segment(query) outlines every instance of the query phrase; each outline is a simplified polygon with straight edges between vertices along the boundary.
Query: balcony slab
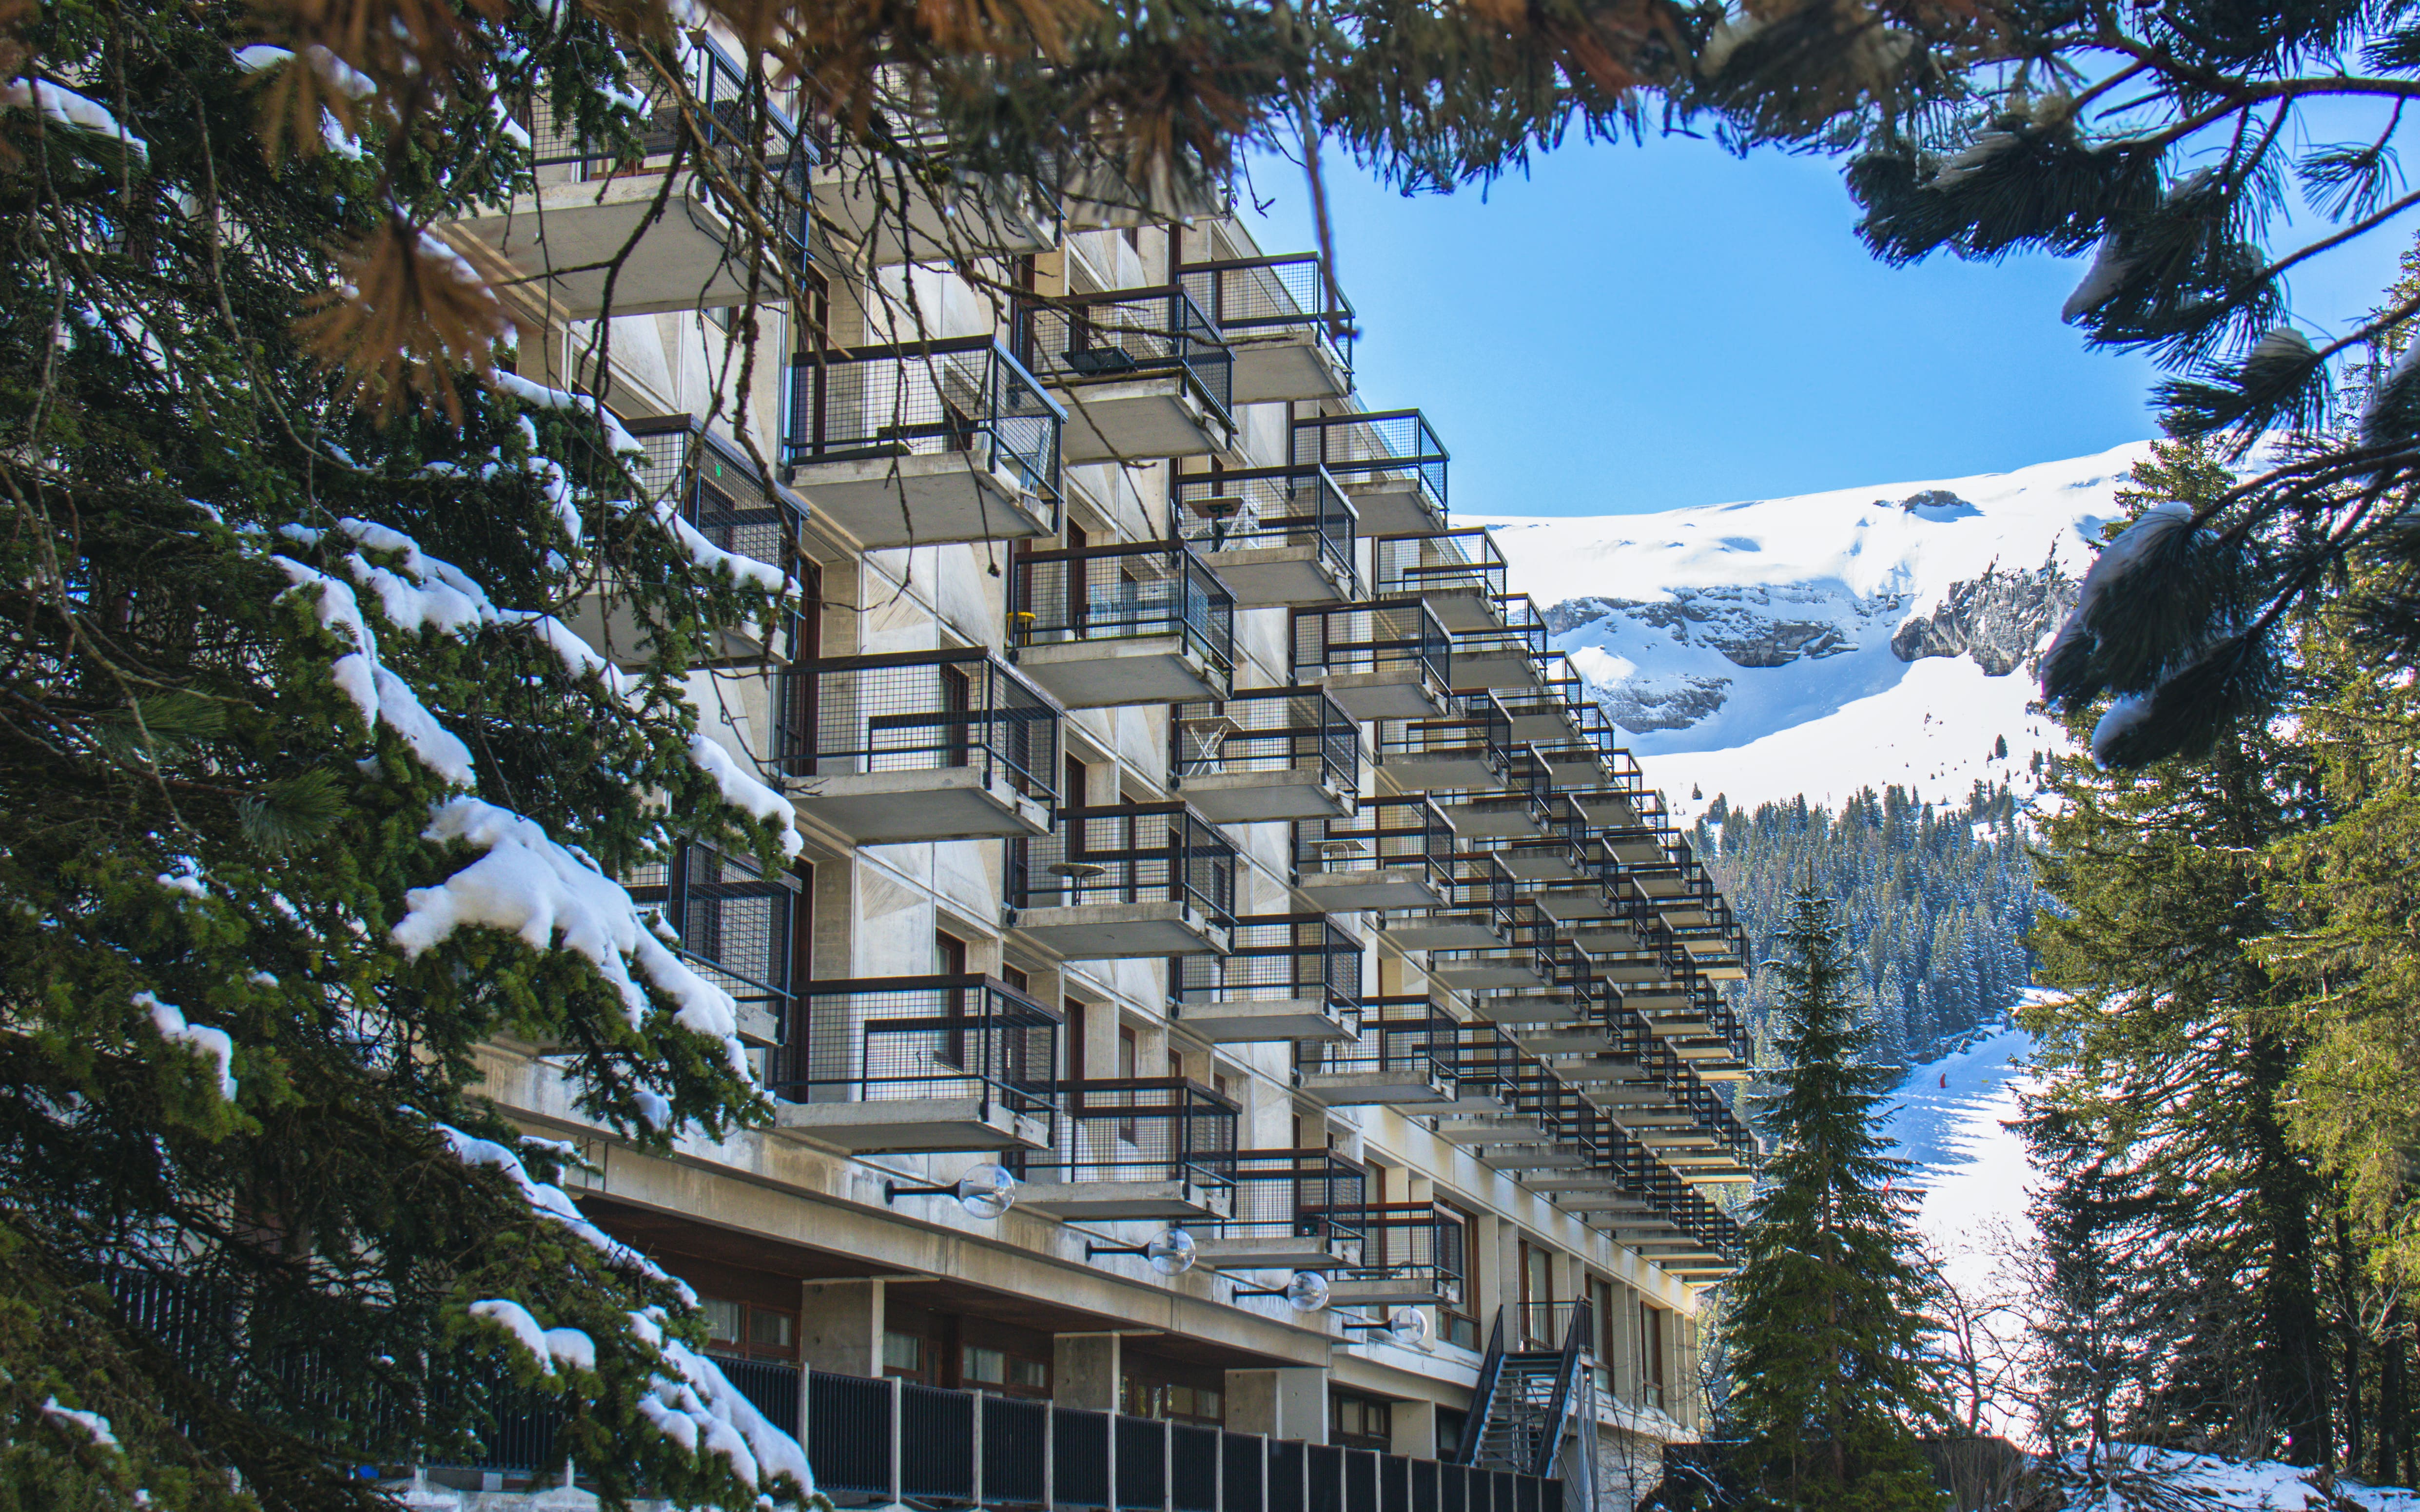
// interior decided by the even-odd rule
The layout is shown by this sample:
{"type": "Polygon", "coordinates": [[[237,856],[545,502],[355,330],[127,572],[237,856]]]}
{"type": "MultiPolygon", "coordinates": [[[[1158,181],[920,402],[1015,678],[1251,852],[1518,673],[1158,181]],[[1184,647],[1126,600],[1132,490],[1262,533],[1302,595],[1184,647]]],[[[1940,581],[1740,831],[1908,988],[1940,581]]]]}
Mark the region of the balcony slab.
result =
{"type": "Polygon", "coordinates": [[[1350,1042],[1357,1037],[1334,1006],[1321,997],[1282,999],[1250,999],[1218,1002],[1181,1002],[1171,1005],[1171,1017],[1188,1032],[1211,1044],[1281,1041],[1326,1043],[1350,1042]]]}
{"type": "Polygon", "coordinates": [[[665,178],[661,172],[640,172],[582,182],[550,184],[513,197],[505,207],[453,223],[449,231],[473,239],[535,285],[572,319],[591,319],[604,313],[609,267],[637,237],[613,283],[613,315],[623,316],[737,305],[750,298],[747,263],[727,254],[727,218],[709,194],[676,189],[661,216],[651,219],[665,178]]]}
{"type": "Polygon", "coordinates": [[[1455,1303],[1460,1301],[1460,1287],[1450,1278],[1441,1277],[1394,1279],[1379,1278],[1360,1280],[1348,1277],[1331,1280],[1329,1289],[1329,1305],[1354,1307],[1413,1305],[1441,1302],[1455,1303]]]}
{"type": "Polygon", "coordinates": [[[1395,591],[1405,597],[1419,597],[1448,631],[1471,631],[1502,628],[1502,621],[1493,597],[1484,587],[1474,584],[1443,584],[1413,588],[1407,585],[1395,591]]]}
{"type": "Polygon", "coordinates": [[[909,1098],[821,1103],[776,1102],[773,1133],[781,1137],[814,1141],[856,1154],[984,1152],[1016,1149],[1042,1149],[1050,1144],[1050,1128],[1045,1119],[1018,1115],[995,1101],[973,1098],[909,1098]]]}
{"type": "Polygon", "coordinates": [[[1590,1055],[1610,1049],[1616,1043],[1609,1031],[1602,1027],[1582,1026],[1568,1027],[1549,1027],[1538,1030],[1515,1031],[1514,1038],[1524,1050],[1538,1056],[1590,1055]]]}
{"type": "Polygon", "coordinates": [[[1474,998],[1472,1008],[1478,1015],[1499,1025],[1559,1025],[1575,1020],[1586,1011],[1586,1003],[1576,995],[1565,993],[1515,991],[1499,995],[1474,998]]]}
{"type": "Polygon", "coordinates": [[[1403,950],[1412,951],[1449,949],[1491,949],[1504,947],[1506,938],[1487,916],[1478,917],[1448,915],[1440,917],[1381,919],[1378,932],[1403,950]]]}
{"type": "Polygon", "coordinates": [[[1051,806],[1017,792],[1001,773],[971,765],[923,770],[814,776],[798,779],[793,803],[802,815],[822,822],[861,845],[1045,835],[1051,831],[1051,806]]]}
{"type": "Polygon", "coordinates": [[[1230,675],[1210,664],[1182,635],[1167,635],[1063,641],[1020,647],[1013,657],[1019,671],[1066,708],[1092,708],[1224,699],[1230,690],[1230,675]]]}
{"type": "Polygon", "coordinates": [[[1542,1174],[1522,1178],[1523,1184],[1536,1192],[1556,1196],[1583,1193],[1619,1191],[1622,1179],[1611,1173],[1575,1170],[1557,1174],[1542,1174]]]}
{"type": "Polygon", "coordinates": [[[1308,872],[1298,874],[1295,887],[1321,912],[1340,913],[1376,909],[1435,907],[1442,900],[1429,880],[1433,874],[1423,867],[1379,868],[1364,871],[1308,872]]]}
{"type": "Polygon", "coordinates": [[[1354,796],[1333,783],[1328,769],[1315,763],[1279,770],[1218,772],[1177,776],[1171,785],[1202,817],[1216,824],[1250,823],[1337,817],[1352,811],[1354,796]]]}
{"type": "Polygon", "coordinates": [[[1540,838],[1545,833],[1533,803],[1526,796],[1505,795],[1472,798],[1459,801],[1439,800],[1439,806],[1457,840],[1508,839],[1512,840],[1540,838]]]}
{"type": "Polygon", "coordinates": [[[1534,1121],[1515,1117],[1503,1119],[1441,1119],[1434,1131],[1436,1137],[1450,1143],[1476,1147],[1546,1144],[1552,1137],[1543,1132],[1534,1121]]]}
{"type": "Polygon", "coordinates": [[[1524,959],[1460,959],[1431,962],[1431,978],[1459,991],[1514,991],[1546,986],[1546,980],[1538,966],[1523,953],[1524,959]]]}
{"type": "Polygon", "coordinates": [[[1573,1147],[1542,1144],[1534,1146],[1514,1146],[1482,1151],[1479,1157],[1488,1165],[1508,1172],[1581,1168],[1593,1165],[1600,1157],[1595,1152],[1573,1147]]]}
{"type": "MultiPolygon", "coordinates": [[[[655,657],[652,640],[622,595],[593,590],[583,594],[564,609],[565,625],[621,670],[638,670],[651,664],[655,657]]],[[[770,643],[757,625],[742,624],[716,628],[706,656],[691,664],[698,669],[784,664],[778,636],[770,643]]]]}
{"type": "Polygon", "coordinates": [[[1006,256],[1050,252],[1059,244],[1060,216],[1032,204],[1030,195],[1016,187],[952,183],[939,195],[875,167],[861,150],[846,149],[830,164],[814,169],[812,194],[819,220],[862,249],[876,267],[909,263],[940,264],[954,260],[968,244],[1006,256]]]}
{"type": "Polygon", "coordinates": [[[1526,654],[1490,649],[1468,651],[1456,646],[1450,656],[1451,680],[1457,689],[1510,689],[1525,691],[1544,691],[1544,686],[1536,662],[1526,654]]]}
{"type": "Polygon", "coordinates": [[[1313,606],[1350,603],[1357,594],[1352,572],[1314,544],[1298,546],[1259,547],[1204,552],[1201,558],[1230,589],[1239,609],[1313,606]]]}
{"type": "Polygon", "coordinates": [[[787,482],[807,496],[817,518],[834,524],[868,549],[1043,536],[1054,532],[1057,511],[1051,501],[1029,490],[1009,468],[979,466],[973,452],[902,453],[891,455],[862,456],[841,460],[796,459],[787,470],[787,482]]]}
{"type": "Polygon", "coordinates": [[[1232,357],[1231,386],[1233,401],[1237,405],[1295,401],[1312,401],[1344,396],[1352,383],[1328,347],[1310,329],[1242,334],[1229,332],[1227,339],[1232,357]]]}
{"type": "Polygon", "coordinates": [[[1346,1267],[1349,1257],[1339,1254],[1327,1242],[1309,1236],[1195,1236],[1197,1264],[1205,1269],[1219,1272],[1268,1270],[1331,1271],[1346,1267]]]}
{"type": "Polygon", "coordinates": [[[1492,753],[1483,748],[1467,748],[1425,754],[1394,753],[1381,757],[1380,764],[1398,793],[1421,793],[1449,789],[1486,787],[1501,784],[1500,769],[1492,753]]]}
{"type": "Polygon", "coordinates": [[[1339,486],[1357,509],[1357,534],[1366,536],[1421,534],[1443,530],[1446,524],[1444,511],[1433,500],[1416,473],[1407,472],[1395,476],[1339,477],[1339,486]]]}
{"type": "Polygon", "coordinates": [[[1036,946],[1068,960],[1147,959],[1173,955],[1226,954],[1230,945],[1230,928],[1186,902],[1149,902],[1035,907],[1014,910],[1012,926],[1036,946]]]}
{"type": "Polygon", "coordinates": [[[1452,1104],[1456,1097],[1453,1080],[1442,1075],[1423,1075],[1407,1070],[1343,1072],[1305,1072],[1299,1074],[1298,1090],[1327,1107],[1364,1106],[1431,1107],[1452,1104]]]}
{"type": "Polygon", "coordinates": [[[1448,692],[1442,683],[1417,663],[1359,672],[1330,673],[1312,669],[1299,669],[1301,681],[1317,684],[1353,720],[1367,721],[1387,718],[1426,718],[1444,713],[1448,705],[1448,692]]]}
{"type": "Polygon", "coordinates": [[[1181,370],[1164,370],[1129,378],[1071,380],[1062,374],[1045,378],[1069,411],[1062,442],[1063,460],[1069,465],[1141,461],[1196,456],[1227,450],[1233,442],[1233,424],[1203,401],[1189,375],[1181,370]]]}
{"type": "Polygon", "coordinates": [[[1129,1219],[1200,1219],[1227,1217],[1232,1202],[1232,1189],[1183,1180],[1033,1180],[1020,1184],[1016,1204],[1020,1211],[1037,1212],[1064,1221],[1112,1221],[1129,1219]]]}

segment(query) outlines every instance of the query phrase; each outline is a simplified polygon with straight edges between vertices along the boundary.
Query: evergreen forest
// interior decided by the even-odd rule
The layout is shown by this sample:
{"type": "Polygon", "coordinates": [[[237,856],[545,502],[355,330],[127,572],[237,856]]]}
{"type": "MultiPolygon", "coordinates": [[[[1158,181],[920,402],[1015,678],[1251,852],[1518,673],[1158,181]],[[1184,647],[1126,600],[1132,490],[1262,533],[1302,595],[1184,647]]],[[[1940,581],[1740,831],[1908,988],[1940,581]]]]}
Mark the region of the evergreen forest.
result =
{"type": "MultiPolygon", "coordinates": [[[[1888,1065],[1916,1062],[2012,1011],[2032,976],[2032,960],[2024,939],[2038,907],[2034,871],[2024,811],[2009,788],[1978,786],[1962,804],[1924,803],[1900,786],[1857,794],[1838,810],[1800,798],[1735,810],[1719,795],[1698,824],[1694,841],[1749,935],[1753,962],[1775,959],[1799,893],[1831,898],[1855,980],[1852,994],[1875,1018],[1874,1054],[1888,1065]]],[[[1775,1011],[1779,973],[1755,971],[1738,999],[1761,1041],[1775,1011]]]]}

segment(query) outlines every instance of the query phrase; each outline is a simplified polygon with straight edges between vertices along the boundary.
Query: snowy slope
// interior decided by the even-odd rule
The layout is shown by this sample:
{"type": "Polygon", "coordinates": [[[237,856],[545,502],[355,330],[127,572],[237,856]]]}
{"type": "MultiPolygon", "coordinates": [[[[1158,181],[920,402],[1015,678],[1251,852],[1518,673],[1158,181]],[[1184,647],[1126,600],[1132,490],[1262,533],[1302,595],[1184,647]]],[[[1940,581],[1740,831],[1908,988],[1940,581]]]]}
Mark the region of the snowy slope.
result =
{"type": "Polygon", "coordinates": [[[2024,781],[2033,751],[2064,746],[2056,726],[2024,710],[2033,689],[2025,661],[2061,617],[2106,522],[2121,513],[2112,497],[2146,448],[2137,446],[1980,477],[1900,484],[1633,516],[1489,520],[1511,564],[1511,584],[1544,608],[1558,642],[1632,740],[1653,779],[1683,805],[1692,786],[1746,803],[1798,795],[1836,800],[1859,787],[1899,781],[1934,797],[1961,796],[1978,777],[2024,781]],[[1995,761],[1993,744],[2005,736],[2010,755],[1995,761]]]}

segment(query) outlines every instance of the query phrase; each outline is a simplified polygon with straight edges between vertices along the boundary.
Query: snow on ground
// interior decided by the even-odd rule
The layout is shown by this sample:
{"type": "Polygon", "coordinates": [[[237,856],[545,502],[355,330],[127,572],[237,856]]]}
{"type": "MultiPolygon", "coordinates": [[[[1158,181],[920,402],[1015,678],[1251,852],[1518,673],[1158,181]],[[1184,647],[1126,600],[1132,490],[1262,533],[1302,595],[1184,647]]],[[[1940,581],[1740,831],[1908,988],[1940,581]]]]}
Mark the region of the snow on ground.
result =
{"type": "MultiPolygon", "coordinates": [[[[2273,1461],[2233,1463],[2210,1457],[2133,1445],[2119,1445],[2112,1453],[2123,1462],[2113,1469],[2122,1487],[2127,1480],[2150,1482],[2170,1494],[2181,1494],[2183,1504],[2214,1512],[2339,1512],[2353,1507],[2365,1512],[2420,1512],[2420,1493],[2396,1488],[2376,1488],[2340,1476],[2334,1481],[2334,1500],[2307,1478],[2312,1473],[2273,1461]]],[[[2127,1512],[2145,1504],[2118,1489],[2097,1497],[2087,1495],[2069,1502],[2062,1512],[2127,1512]]]]}

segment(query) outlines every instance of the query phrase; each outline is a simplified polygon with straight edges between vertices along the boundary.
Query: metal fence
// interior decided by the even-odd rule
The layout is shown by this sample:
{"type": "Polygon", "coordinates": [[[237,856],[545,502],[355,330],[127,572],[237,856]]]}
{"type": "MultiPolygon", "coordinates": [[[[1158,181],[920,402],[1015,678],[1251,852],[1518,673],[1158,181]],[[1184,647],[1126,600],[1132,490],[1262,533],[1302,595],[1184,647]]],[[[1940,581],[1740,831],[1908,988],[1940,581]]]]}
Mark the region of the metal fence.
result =
{"type": "Polygon", "coordinates": [[[1048,803],[1056,801],[1062,731],[1060,712],[1043,694],[980,647],[819,659],[792,669],[804,687],[807,738],[789,764],[793,774],[807,777],[973,767],[988,780],[996,775],[1022,795],[1048,803]]]}
{"type": "Polygon", "coordinates": [[[792,925],[800,882],[786,871],[766,872],[752,858],[729,855],[700,844],[683,844],[668,861],[642,865],[624,881],[633,903],[655,906],[678,938],[677,952],[741,1004],[762,1005],[782,1023],[791,1004],[792,925]]]}
{"type": "Polygon", "coordinates": [[[1172,505],[1180,536],[1208,553],[1282,548],[1312,548],[1345,586],[1343,597],[1360,597],[1354,543],[1358,519],[1351,503],[1326,470],[1311,465],[1185,474],[1175,478],[1172,505]]]}
{"type": "Polygon", "coordinates": [[[1350,383],[1354,311],[1314,253],[1189,262],[1180,266],[1179,281],[1217,329],[1232,339],[1276,332],[1309,334],[1333,356],[1341,372],[1350,383]]]}
{"type": "Polygon", "coordinates": [[[1011,314],[1019,344],[1036,372],[1063,386],[1173,373],[1181,375],[1195,396],[1222,420],[1232,420],[1232,355],[1210,317],[1181,286],[1052,299],[1020,300],[1011,314]]]}
{"type": "Polygon", "coordinates": [[[1010,624],[1012,644],[1018,647],[1177,636],[1225,682],[1233,680],[1234,598],[1214,572],[1181,540],[1138,542],[1042,551],[1020,551],[1014,560],[1010,624]]]}
{"type": "Polygon", "coordinates": [[[995,978],[968,974],[808,982],[799,990],[797,1007],[770,1089],[791,1103],[975,1098],[1027,1117],[1047,1118],[1054,1111],[1060,1015],[995,978]]]}
{"type": "Polygon", "coordinates": [[[1372,673],[1414,667],[1437,687],[1450,687],[1451,639],[1433,611],[1419,602],[1296,609],[1292,616],[1294,676],[1297,683],[1314,681],[1323,676],[1372,673]]]}
{"type": "Polygon", "coordinates": [[[1229,1180],[1221,1173],[1235,1152],[1240,1106],[1234,1099],[1183,1077],[1068,1080],[1059,1084],[1060,1108],[1052,1150],[1029,1157],[1028,1172],[1034,1180],[1075,1182],[1188,1180],[1202,1186],[1224,1187],[1229,1180]]]}
{"type": "Polygon", "coordinates": [[[1232,922],[1235,895],[1236,853],[1231,841],[1180,800],[1084,808],[1062,807],[1058,829],[1048,836],[1009,841],[1005,902],[1015,909],[1162,902],[1187,903],[1216,922],[1232,922]]]}
{"type": "Polygon", "coordinates": [[[1050,505],[1055,528],[1063,409],[1005,347],[990,336],[973,336],[927,342],[810,352],[792,360],[783,466],[939,455],[962,455],[978,471],[1006,472],[1027,492],[1050,505]]]}
{"type": "Polygon", "coordinates": [[[1317,463],[1352,481],[1401,481],[1417,483],[1442,518],[1447,503],[1447,452],[1421,412],[1415,409],[1390,411],[1310,417],[1294,422],[1291,460],[1297,464],[1317,463]]]}
{"type": "Polygon", "coordinates": [[[1320,781],[1348,795],[1359,791],[1359,726],[1318,687],[1279,687],[1239,691],[1223,700],[1175,704],[1171,720],[1170,769],[1182,786],[1183,779],[1239,773],[1283,773],[1316,767],[1320,781]]]}
{"type": "Polygon", "coordinates": [[[1229,1238],[1292,1238],[1322,1241],[1357,1264],[1364,1249],[1368,1177],[1362,1166],[1325,1149],[1239,1150],[1218,1162],[1218,1170],[1234,1185],[1230,1217],[1217,1227],[1218,1235],[1229,1238]]]}
{"type": "Polygon", "coordinates": [[[1373,544],[1373,591],[1378,596],[1474,591],[1492,600],[1507,594],[1507,564],[1490,532],[1480,528],[1460,528],[1430,533],[1379,537],[1373,544]]]}
{"type": "Polygon", "coordinates": [[[1229,954],[1173,957],[1170,964],[1170,995],[1175,1003],[1317,1000],[1345,1015],[1357,1014],[1363,998],[1363,947],[1323,912],[1236,918],[1233,923],[1229,954]]]}

